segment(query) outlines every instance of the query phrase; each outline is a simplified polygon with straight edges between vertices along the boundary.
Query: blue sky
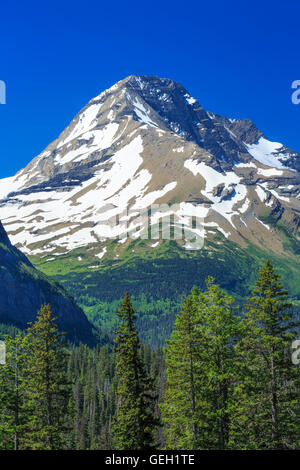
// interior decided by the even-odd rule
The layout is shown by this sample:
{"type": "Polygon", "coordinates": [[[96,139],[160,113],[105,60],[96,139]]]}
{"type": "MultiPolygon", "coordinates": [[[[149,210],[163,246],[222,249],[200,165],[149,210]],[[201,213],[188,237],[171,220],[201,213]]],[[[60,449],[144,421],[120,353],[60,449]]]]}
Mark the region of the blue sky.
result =
{"type": "Polygon", "coordinates": [[[131,74],[155,75],[171,78],[182,83],[200,102],[206,109],[232,117],[250,118],[272,140],[280,141],[300,152],[300,107],[291,103],[291,83],[300,78],[299,1],[258,1],[214,0],[214,2],[165,0],[114,2],[64,0],[47,2],[28,0],[1,3],[0,32],[1,46],[0,79],[7,83],[7,105],[0,105],[0,146],[1,164],[0,177],[10,176],[23,167],[55,138],[90,99],[119,80],[131,74]]]}

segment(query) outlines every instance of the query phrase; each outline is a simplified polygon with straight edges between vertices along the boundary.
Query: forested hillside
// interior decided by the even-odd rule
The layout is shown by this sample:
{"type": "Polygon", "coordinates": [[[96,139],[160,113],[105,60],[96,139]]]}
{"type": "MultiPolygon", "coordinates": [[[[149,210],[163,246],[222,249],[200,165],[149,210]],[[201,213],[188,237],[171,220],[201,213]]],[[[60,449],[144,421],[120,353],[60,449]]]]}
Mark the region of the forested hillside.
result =
{"type": "Polygon", "coordinates": [[[207,278],[205,286],[194,287],[182,304],[181,310],[177,314],[173,331],[164,350],[143,345],[140,341],[137,328],[137,317],[129,295],[125,295],[117,312],[118,321],[113,342],[91,348],[83,344],[75,346],[66,343],[49,305],[42,306],[34,323],[24,332],[13,329],[7,334],[0,330],[6,345],[6,363],[0,367],[0,449],[129,449],[133,450],[162,449],[189,450],[202,449],[300,449],[300,404],[299,399],[300,371],[294,356],[292,361],[293,342],[299,336],[299,324],[296,320],[294,305],[280,281],[280,277],[268,260],[260,271],[251,294],[242,309],[238,307],[235,299],[219,287],[211,277],[207,278]]]}

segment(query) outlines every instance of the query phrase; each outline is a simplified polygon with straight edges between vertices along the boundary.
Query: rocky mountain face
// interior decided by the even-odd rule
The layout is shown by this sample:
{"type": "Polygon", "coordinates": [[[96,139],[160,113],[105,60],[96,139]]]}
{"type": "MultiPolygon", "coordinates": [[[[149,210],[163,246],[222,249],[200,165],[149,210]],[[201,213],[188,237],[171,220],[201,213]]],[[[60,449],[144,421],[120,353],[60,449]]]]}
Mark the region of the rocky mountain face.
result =
{"type": "MultiPolygon", "coordinates": [[[[13,177],[0,180],[0,218],[13,243],[45,272],[66,283],[83,305],[86,301],[86,295],[103,296],[113,287],[118,298],[125,293],[117,286],[132,275],[132,283],[125,287],[133,290],[139,276],[143,283],[151,271],[151,286],[156,282],[160,293],[161,279],[156,281],[157,258],[170,260],[163,247],[167,243],[159,230],[159,220],[164,216],[171,217],[176,240],[176,266],[181,266],[176,275],[187,279],[182,270],[182,260],[192,256],[207,267],[213,257],[216,262],[209,271],[198,276],[224,272],[231,263],[237,263],[238,256],[223,251],[232,245],[247,257],[253,257],[259,261],[264,253],[285,263],[286,277],[290,279],[299,272],[300,168],[300,155],[282,144],[271,141],[248,119],[232,119],[207,111],[180,84],[168,79],[142,76],[129,76],[94,98],[83,108],[56,140],[13,177]],[[190,235],[181,239],[177,235],[183,231],[204,242],[194,253],[190,235]],[[136,272],[136,262],[143,263],[146,256],[150,261],[136,272]],[[145,217],[147,213],[147,225],[155,229],[145,236],[145,217]],[[110,271],[105,283],[103,271],[107,266],[110,271]],[[135,267],[130,271],[130,262],[134,259],[135,267]],[[155,203],[160,207],[148,213],[155,203]],[[91,292],[86,289],[90,278],[91,292]],[[293,275],[288,274],[292,265],[293,275]]],[[[295,284],[293,293],[300,298],[300,293],[295,284]]],[[[165,277],[171,275],[170,269],[166,267],[165,277]]],[[[191,286],[199,281],[190,277],[191,286]]],[[[242,269],[240,263],[236,268],[236,274],[242,269]]]]}
{"type": "MultiPolygon", "coordinates": [[[[126,234],[127,227],[113,225],[113,217],[121,216],[129,208],[131,212],[144,210],[154,203],[178,202],[177,216],[183,216],[192,212],[203,221],[202,237],[218,231],[231,240],[243,244],[244,237],[261,246],[261,240],[267,239],[269,248],[280,249],[280,236],[263,220],[268,216],[279,218],[288,223],[288,230],[297,237],[299,220],[300,168],[300,155],[279,143],[270,142],[249,120],[229,119],[207,111],[179,84],[168,79],[130,76],[90,101],[56,140],[14,177],[0,180],[0,216],[13,243],[29,256],[50,254],[54,257],[82,246],[98,244],[126,234]]],[[[139,233],[133,215],[131,229],[139,233]]]]}
{"type": "Polygon", "coordinates": [[[49,303],[54,313],[58,316],[61,329],[68,333],[68,338],[73,341],[86,341],[91,344],[95,341],[92,334],[92,328],[83,312],[75,303],[73,299],[63,288],[33,267],[25,255],[13,246],[10,241],[0,221],[0,322],[13,324],[21,328],[25,328],[28,322],[33,321],[42,304],[49,303]]]}

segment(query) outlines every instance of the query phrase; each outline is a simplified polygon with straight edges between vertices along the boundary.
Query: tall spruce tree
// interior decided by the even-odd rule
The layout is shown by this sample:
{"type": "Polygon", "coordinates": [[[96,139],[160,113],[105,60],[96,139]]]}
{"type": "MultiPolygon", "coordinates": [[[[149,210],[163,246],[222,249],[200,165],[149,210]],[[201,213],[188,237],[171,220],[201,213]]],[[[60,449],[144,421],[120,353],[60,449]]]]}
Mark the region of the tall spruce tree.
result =
{"type": "MultiPolygon", "coordinates": [[[[165,391],[163,403],[160,405],[164,427],[165,447],[168,449],[197,449],[198,443],[199,417],[198,394],[199,378],[201,374],[200,352],[201,346],[197,327],[198,323],[198,318],[196,308],[190,295],[185,301],[182,309],[175,321],[175,327],[170,340],[167,342],[166,357],[166,371],[167,375],[165,391]]],[[[194,296],[199,291],[193,290],[194,296]]]]}
{"type": "Polygon", "coordinates": [[[136,316],[131,304],[129,295],[127,292],[117,313],[121,321],[116,333],[116,343],[117,361],[116,370],[118,378],[117,399],[117,407],[115,421],[113,425],[113,439],[115,448],[121,450],[141,450],[153,448],[153,434],[158,422],[154,414],[155,398],[152,388],[153,384],[151,378],[147,375],[145,367],[141,357],[141,349],[137,331],[134,324],[136,316]]]}
{"type": "Polygon", "coordinates": [[[280,278],[268,260],[260,272],[248,304],[243,325],[243,335],[238,345],[237,350],[241,366],[242,376],[235,388],[231,436],[231,448],[254,449],[292,449],[299,448],[300,442],[300,405],[299,390],[300,384],[299,367],[293,364],[291,358],[291,345],[297,334],[297,324],[293,321],[291,306],[287,291],[283,289],[280,278]]]}
{"type": "Polygon", "coordinates": [[[199,330],[202,346],[201,357],[204,364],[204,368],[201,386],[201,395],[205,398],[206,406],[204,410],[207,432],[204,443],[206,449],[228,449],[230,428],[233,384],[240,377],[236,359],[235,348],[240,332],[240,321],[234,303],[234,299],[214,283],[214,279],[210,276],[206,282],[207,289],[204,293],[200,293],[196,299],[199,318],[199,330]]]}
{"type": "Polygon", "coordinates": [[[70,395],[70,386],[67,379],[67,368],[66,363],[67,355],[62,338],[64,334],[59,332],[57,323],[49,305],[43,305],[38,313],[35,323],[30,326],[26,338],[26,347],[28,354],[26,371],[27,379],[27,392],[26,403],[27,409],[30,414],[26,436],[26,448],[36,450],[52,450],[64,448],[64,442],[66,430],[66,416],[70,395]]]}
{"type": "Polygon", "coordinates": [[[207,279],[207,291],[201,292],[194,288],[191,295],[186,301],[183,309],[176,319],[175,329],[168,344],[166,356],[167,372],[167,381],[164,402],[161,407],[165,429],[166,447],[174,449],[228,449],[230,425],[231,392],[233,384],[237,377],[238,370],[235,359],[235,345],[239,331],[239,320],[232,305],[234,300],[214,284],[212,277],[207,279]]]}
{"type": "Polygon", "coordinates": [[[22,442],[24,435],[26,424],[26,415],[24,398],[27,387],[24,371],[26,356],[24,349],[24,338],[19,332],[14,338],[6,334],[4,338],[6,349],[6,363],[0,367],[0,449],[10,450],[11,449],[17,450],[22,449],[22,442]]]}

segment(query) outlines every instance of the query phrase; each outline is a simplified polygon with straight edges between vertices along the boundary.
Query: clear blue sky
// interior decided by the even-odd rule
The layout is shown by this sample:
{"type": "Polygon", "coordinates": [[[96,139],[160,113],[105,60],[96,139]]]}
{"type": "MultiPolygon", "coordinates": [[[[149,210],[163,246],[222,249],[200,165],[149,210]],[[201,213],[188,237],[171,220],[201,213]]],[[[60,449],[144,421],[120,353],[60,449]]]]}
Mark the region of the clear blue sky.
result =
{"type": "Polygon", "coordinates": [[[60,133],[82,107],[94,96],[124,77],[133,74],[155,75],[171,78],[182,83],[200,102],[207,109],[232,117],[250,117],[270,139],[282,142],[300,152],[300,105],[296,106],[291,103],[291,82],[300,78],[300,5],[298,1],[266,0],[241,1],[229,0],[201,1],[153,0],[149,2],[132,0],[128,1],[55,1],[26,0],[2,3],[0,23],[1,54],[0,59],[0,79],[7,83],[7,105],[0,105],[0,144],[1,166],[0,177],[10,176],[23,167],[60,133]]]}

